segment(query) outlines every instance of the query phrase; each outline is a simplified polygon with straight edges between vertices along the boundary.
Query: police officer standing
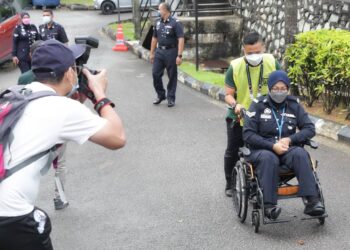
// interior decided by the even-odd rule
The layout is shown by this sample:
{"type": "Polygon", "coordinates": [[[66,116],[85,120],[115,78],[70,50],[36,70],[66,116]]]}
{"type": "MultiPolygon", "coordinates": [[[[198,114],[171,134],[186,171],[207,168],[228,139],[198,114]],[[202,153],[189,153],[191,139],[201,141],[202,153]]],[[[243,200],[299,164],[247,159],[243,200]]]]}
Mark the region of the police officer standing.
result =
{"type": "Polygon", "coordinates": [[[158,97],[154,100],[153,104],[157,105],[167,98],[168,101],[168,107],[173,107],[175,104],[175,98],[177,82],[177,65],[182,64],[182,54],[184,47],[184,34],[182,25],[179,21],[171,16],[171,10],[169,4],[165,3],[160,3],[159,8],[160,17],[156,22],[154,26],[153,35],[151,44],[150,59],[153,64],[152,74],[154,87],[158,97]],[[167,94],[163,86],[162,77],[166,68],[169,79],[167,87],[167,94]]]}
{"type": "Polygon", "coordinates": [[[227,137],[227,146],[224,157],[224,169],[226,181],[225,193],[227,197],[232,197],[231,180],[232,171],[238,159],[238,151],[239,147],[243,146],[242,133],[242,125],[240,122],[236,122],[241,107],[248,109],[253,99],[261,95],[267,94],[267,79],[269,74],[273,71],[280,68],[280,66],[275,58],[270,54],[264,54],[265,49],[263,40],[260,34],[256,32],[251,32],[243,38],[243,44],[244,56],[233,60],[230,65],[226,73],[225,80],[225,101],[228,105],[227,116],[226,114],[227,137]]]}
{"type": "Polygon", "coordinates": [[[20,14],[21,18],[21,24],[17,25],[14,31],[13,36],[13,44],[12,59],[14,64],[19,66],[21,73],[24,73],[31,69],[30,46],[37,40],[39,40],[40,36],[36,27],[36,26],[30,23],[30,16],[27,12],[23,12],[20,14]]]}
{"type": "Polygon", "coordinates": [[[53,11],[49,9],[47,9],[43,11],[43,24],[39,26],[39,30],[42,40],[46,41],[47,40],[54,39],[59,41],[64,44],[68,44],[68,39],[65,31],[63,27],[59,24],[53,21],[53,11]]]}
{"type": "Polygon", "coordinates": [[[308,202],[305,207],[304,213],[311,216],[318,216],[324,214],[325,209],[319,198],[315,179],[312,172],[311,162],[308,153],[302,146],[307,140],[312,138],[315,134],[315,127],[308,115],[300,104],[297,98],[288,95],[290,84],[290,80],[284,71],[279,70],[270,74],[268,81],[269,92],[267,96],[263,96],[256,99],[251,105],[246,115],[243,130],[243,139],[247,143],[251,150],[248,160],[256,167],[258,179],[263,191],[263,199],[266,216],[271,219],[277,219],[282,209],[277,206],[277,189],[279,178],[279,168],[280,164],[286,165],[290,169],[294,171],[299,183],[299,191],[298,195],[305,198],[308,202]]]}

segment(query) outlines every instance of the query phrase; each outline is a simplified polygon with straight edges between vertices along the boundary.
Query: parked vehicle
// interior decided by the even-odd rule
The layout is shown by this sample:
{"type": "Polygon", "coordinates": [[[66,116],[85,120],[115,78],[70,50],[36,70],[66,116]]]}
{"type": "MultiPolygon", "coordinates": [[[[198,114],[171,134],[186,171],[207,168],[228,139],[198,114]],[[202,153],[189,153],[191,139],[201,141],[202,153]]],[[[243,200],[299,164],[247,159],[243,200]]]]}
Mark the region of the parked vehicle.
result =
{"type": "Polygon", "coordinates": [[[12,58],[13,35],[13,32],[16,26],[20,21],[20,16],[12,2],[2,1],[0,3],[0,64],[1,64],[8,60],[12,58]]]}
{"type": "Polygon", "coordinates": [[[33,6],[38,7],[38,6],[43,7],[48,7],[46,6],[52,7],[56,7],[60,5],[60,0],[33,0],[33,6]]]}
{"type": "MultiPolygon", "coordinates": [[[[105,14],[111,14],[118,9],[118,0],[94,0],[94,8],[97,9],[101,9],[102,13],[105,14]]],[[[128,11],[132,10],[132,0],[119,0],[119,5],[120,11],[128,11]]],[[[142,7],[147,7],[151,6],[153,7],[157,7],[161,1],[159,0],[142,0],[144,1],[140,1],[140,3],[142,2],[142,7]]]]}

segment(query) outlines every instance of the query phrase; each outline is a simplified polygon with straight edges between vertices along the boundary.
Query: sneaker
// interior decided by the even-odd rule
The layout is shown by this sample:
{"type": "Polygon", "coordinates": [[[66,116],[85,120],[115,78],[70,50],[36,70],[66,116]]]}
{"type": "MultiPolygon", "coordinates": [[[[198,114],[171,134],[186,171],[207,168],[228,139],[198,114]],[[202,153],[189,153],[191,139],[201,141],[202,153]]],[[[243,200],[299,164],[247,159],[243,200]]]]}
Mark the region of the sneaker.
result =
{"type": "Polygon", "coordinates": [[[225,191],[225,195],[228,197],[232,197],[233,193],[232,190],[231,183],[232,182],[228,181],[226,183],[225,191]]]}
{"type": "Polygon", "coordinates": [[[54,198],[54,204],[55,210],[61,210],[65,208],[70,204],[67,202],[64,203],[60,198],[54,198]]]}

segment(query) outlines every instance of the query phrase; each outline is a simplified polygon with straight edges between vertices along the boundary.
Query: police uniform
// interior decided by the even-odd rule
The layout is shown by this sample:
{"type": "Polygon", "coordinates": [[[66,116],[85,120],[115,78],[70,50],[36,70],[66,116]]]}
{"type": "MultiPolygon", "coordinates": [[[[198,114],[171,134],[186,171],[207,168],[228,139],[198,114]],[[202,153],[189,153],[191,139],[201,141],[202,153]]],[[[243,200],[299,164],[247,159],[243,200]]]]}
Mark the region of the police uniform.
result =
{"type": "Polygon", "coordinates": [[[37,29],[35,25],[29,24],[31,25],[25,25],[21,24],[16,26],[13,35],[13,51],[11,56],[16,57],[20,60],[18,65],[22,73],[26,72],[26,71],[30,70],[31,66],[31,60],[29,55],[30,53],[30,47],[35,41],[40,39],[40,36],[37,29]]]}
{"type": "MultiPolygon", "coordinates": [[[[248,64],[243,57],[232,60],[225,76],[225,85],[230,88],[235,89],[236,93],[236,101],[246,109],[248,109],[254,97],[267,94],[268,93],[267,80],[270,73],[281,68],[274,56],[270,54],[263,54],[262,62],[259,66],[253,67],[248,64]]],[[[225,190],[231,190],[231,176],[233,168],[238,160],[238,148],[243,146],[242,131],[242,125],[240,122],[236,122],[237,117],[232,108],[228,108],[226,116],[227,138],[227,145],[224,157],[224,169],[226,181],[226,186],[225,190]]]]}
{"type": "Polygon", "coordinates": [[[315,134],[315,127],[305,111],[299,103],[298,99],[292,96],[287,96],[286,100],[278,106],[273,102],[269,96],[263,96],[254,100],[246,114],[243,129],[243,138],[251,150],[251,155],[247,158],[257,169],[257,175],[264,194],[264,203],[277,205],[277,189],[279,178],[279,166],[282,164],[293,170],[299,182],[299,196],[317,196],[316,182],[313,176],[311,165],[307,151],[301,145],[308,139],[312,138],[315,134]],[[288,151],[282,155],[278,155],[273,152],[273,145],[281,138],[289,137],[292,141],[288,151]],[[296,132],[297,128],[300,131],[296,132]]]}
{"type": "Polygon", "coordinates": [[[183,27],[180,22],[176,19],[170,16],[168,19],[164,20],[160,18],[156,22],[154,26],[153,37],[157,38],[158,44],[155,54],[152,71],[154,87],[158,95],[158,97],[164,99],[166,96],[169,101],[175,102],[175,98],[177,82],[177,70],[176,59],[178,55],[178,39],[184,37],[183,27]],[[162,77],[164,73],[164,68],[166,68],[168,73],[169,81],[167,87],[167,96],[163,86],[162,77]]]}
{"type": "Polygon", "coordinates": [[[68,43],[68,39],[65,31],[63,27],[59,24],[55,22],[52,22],[50,28],[47,23],[39,26],[39,30],[42,40],[46,41],[47,40],[54,39],[59,41],[62,43],[68,43]]]}

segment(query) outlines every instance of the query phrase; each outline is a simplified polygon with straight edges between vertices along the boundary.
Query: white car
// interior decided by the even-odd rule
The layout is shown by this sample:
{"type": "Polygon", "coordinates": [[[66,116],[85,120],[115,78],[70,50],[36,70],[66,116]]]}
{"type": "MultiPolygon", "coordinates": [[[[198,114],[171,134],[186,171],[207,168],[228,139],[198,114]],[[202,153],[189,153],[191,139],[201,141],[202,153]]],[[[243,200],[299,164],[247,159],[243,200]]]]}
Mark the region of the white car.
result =
{"type": "MultiPolygon", "coordinates": [[[[118,0],[94,0],[94,8],[97,9],[101,9],[102,13],[105,14],[112,14],[118,7],[118,0]]],[[[127,11],[132,10],[132,0],[119,0],[119,7],[121,11],[127,11]]],[[[152,6],[152,7],[156,7],[160,4],[160,0],[148,0],[150,1],[144,0],[140,0],[140,4],[142,1],[142,6],[146,6],[146,2],[147,3],[147,7],[152,6]]]]}

